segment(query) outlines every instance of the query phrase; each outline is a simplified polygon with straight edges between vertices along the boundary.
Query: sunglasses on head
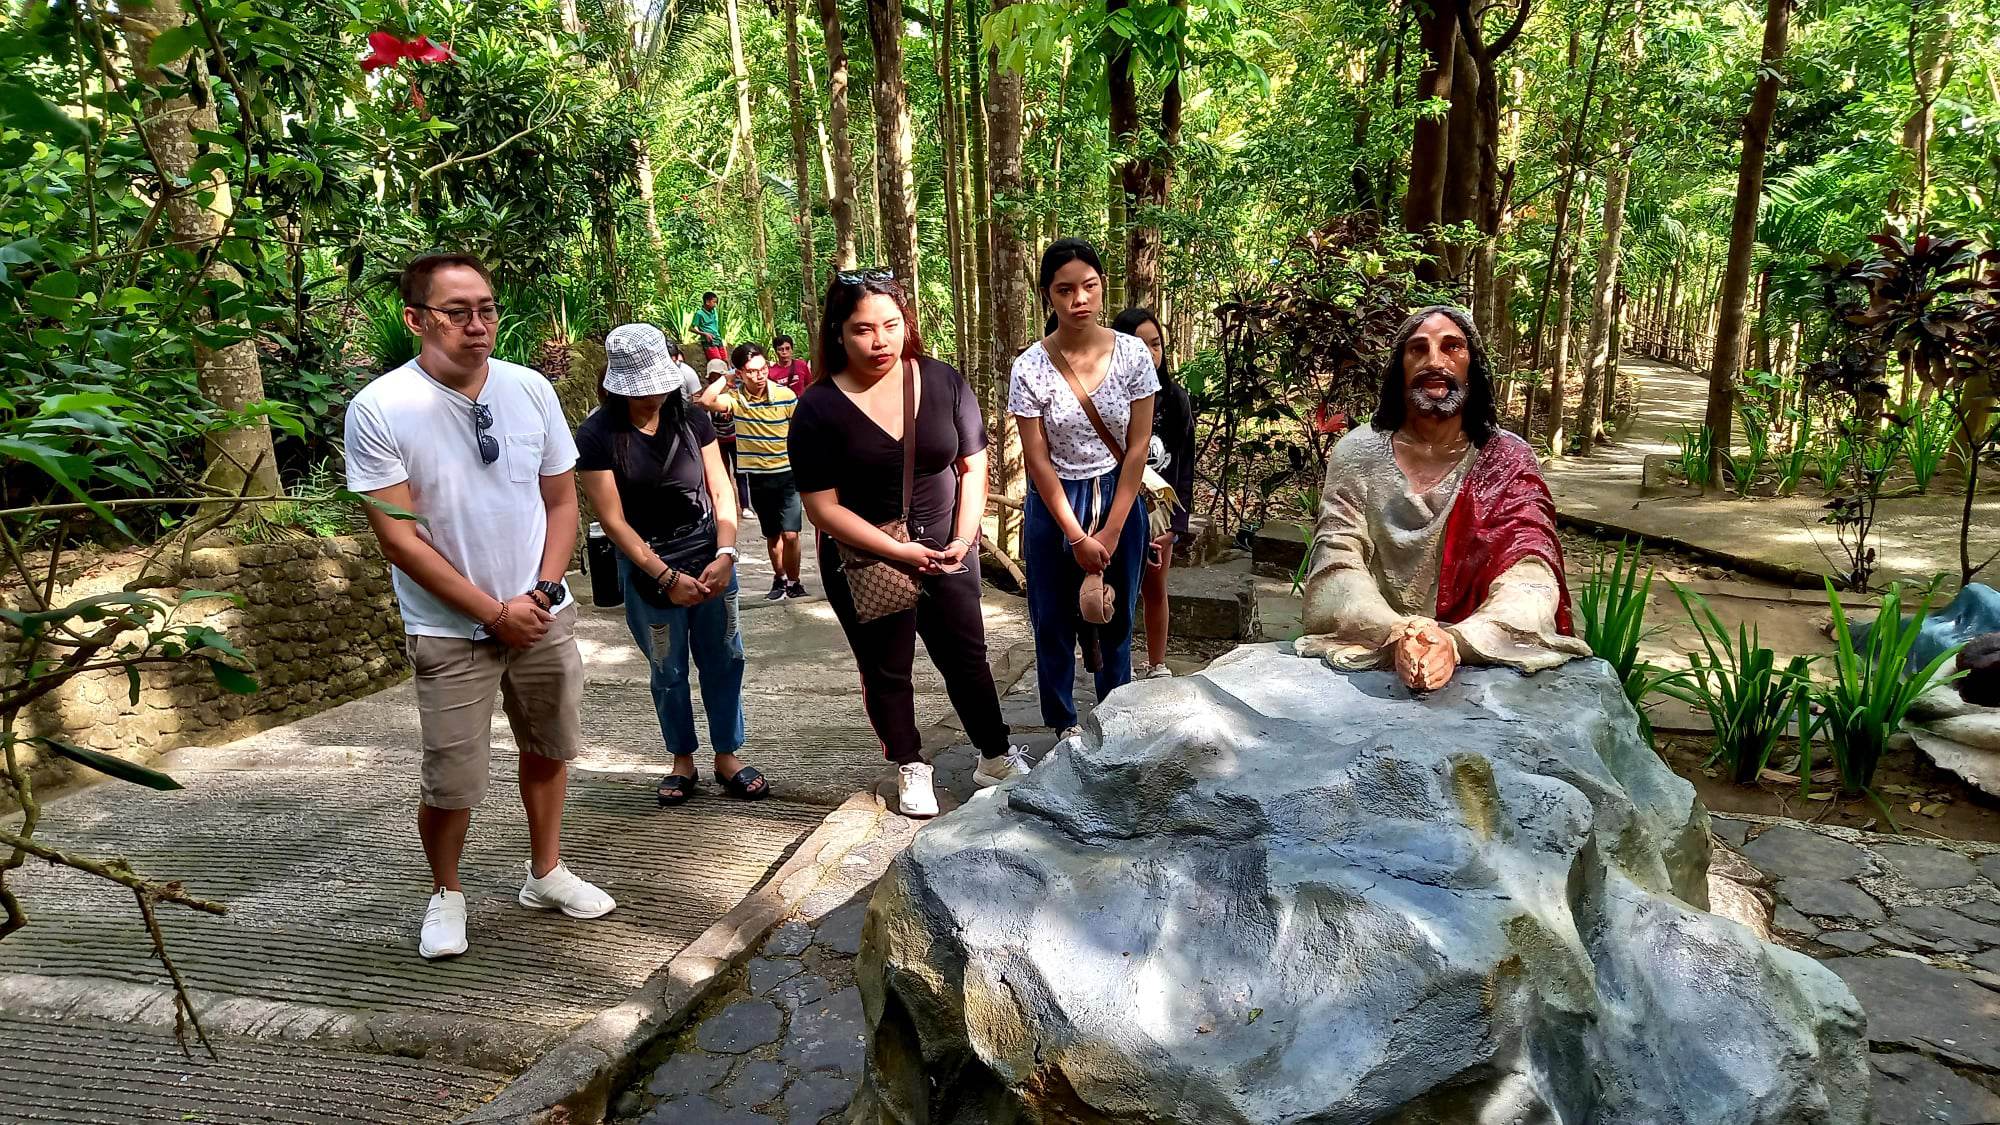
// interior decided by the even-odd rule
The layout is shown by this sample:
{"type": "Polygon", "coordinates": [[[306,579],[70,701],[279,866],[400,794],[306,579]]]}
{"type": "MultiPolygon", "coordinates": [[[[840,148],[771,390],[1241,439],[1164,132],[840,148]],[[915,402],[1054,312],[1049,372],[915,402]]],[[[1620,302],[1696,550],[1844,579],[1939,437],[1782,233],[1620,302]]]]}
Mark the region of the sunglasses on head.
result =
{"type": "Polygon", "coordinates": [[[881,282],[896,283],[896,278],[892,271],[882,267],[871,267],[863,269],[836,271],[834,277],[837,282],[848,285],[860,285],[871,282],[881,282]]]}

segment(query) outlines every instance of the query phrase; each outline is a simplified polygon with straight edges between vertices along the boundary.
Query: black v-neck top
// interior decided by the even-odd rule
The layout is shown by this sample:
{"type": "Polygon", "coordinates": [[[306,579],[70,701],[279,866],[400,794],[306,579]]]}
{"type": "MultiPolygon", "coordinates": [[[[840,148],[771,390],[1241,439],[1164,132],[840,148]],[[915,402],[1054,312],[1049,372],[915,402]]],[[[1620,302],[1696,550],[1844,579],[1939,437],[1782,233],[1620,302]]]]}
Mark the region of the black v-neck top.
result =
{"type": "MultiPolygon", "coordinates": [[[[830,378],[820,378],[801,395],[790,429],[789,449],[795,484],[801,493],[835,490],[839,503],[872,524],[893,521],[901,512],[902,446],[862,411],[830,378]]],[[[988,439],[977,397],[957,369],[928,356],[917,361],[921,389],[916,418],[917,439],[911,537],[940,547],[953,536],[958,482],[956,461],[987,448],[988,439]]]]}

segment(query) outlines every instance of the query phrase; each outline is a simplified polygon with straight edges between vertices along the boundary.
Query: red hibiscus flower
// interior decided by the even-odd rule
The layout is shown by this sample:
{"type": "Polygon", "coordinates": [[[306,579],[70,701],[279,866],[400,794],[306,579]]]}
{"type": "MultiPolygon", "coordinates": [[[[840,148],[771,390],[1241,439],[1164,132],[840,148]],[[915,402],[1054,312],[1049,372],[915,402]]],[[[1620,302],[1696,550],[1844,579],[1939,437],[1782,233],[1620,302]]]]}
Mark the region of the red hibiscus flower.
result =
{"type": "Polygon", "coordinates": [[[455,57],[449,45],[435,45],[424,35],[405,42],[390,32],[378,31],[367,36],[371,52],[359,62],[364,72],[383,67],[395,68],[404,60],[423,62],[447,62],[455,57]]]}

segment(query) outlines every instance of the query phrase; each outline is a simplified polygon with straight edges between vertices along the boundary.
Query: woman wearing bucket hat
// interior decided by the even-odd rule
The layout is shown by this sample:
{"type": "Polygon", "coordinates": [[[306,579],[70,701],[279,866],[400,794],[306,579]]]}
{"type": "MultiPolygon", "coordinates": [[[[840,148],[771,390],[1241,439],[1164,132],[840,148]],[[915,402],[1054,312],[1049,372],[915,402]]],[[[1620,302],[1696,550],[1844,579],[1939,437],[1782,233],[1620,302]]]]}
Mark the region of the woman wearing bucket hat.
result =
{"type": "Polygon", "coordinates": [[[672,361],[664,333],[649,324],[626,324],[606,336],[605,402],[584,421],[577,434],[579,478],[605,532],[618,549],[628,627],[651,667],[651,688],[663,735],[675,764],[657,787],[661,806],[678,805],[696,794],[699,773],[694,761],[697,740],[689,684],[690,662],[698,672],[718,779],[729,794],[752,801],[769,795],[769,785],[759,771],[738,761],[746,733],[743,709],[744,648],[738,627],[738,587],[735,573],[737,496],[706,413],[687,406],[682,369],[672,361]]]}

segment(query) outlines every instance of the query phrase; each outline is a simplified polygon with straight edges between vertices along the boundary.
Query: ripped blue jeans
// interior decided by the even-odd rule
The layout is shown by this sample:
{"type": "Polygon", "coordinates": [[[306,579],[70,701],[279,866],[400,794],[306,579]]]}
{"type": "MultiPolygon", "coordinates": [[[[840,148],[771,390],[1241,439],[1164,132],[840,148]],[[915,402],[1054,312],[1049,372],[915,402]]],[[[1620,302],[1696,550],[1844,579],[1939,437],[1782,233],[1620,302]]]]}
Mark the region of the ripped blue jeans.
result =
{"type": "Polygon", "coordinates": [[[666,747],[674,755],[692,755],[699,749],[689,682],[691,664],[699,676],[702,699],[708,722],[712,751],[719,755],[739,752],[746,738],[743,692],[745,652],[739,627],[738,586],[733,576],[726,594],[691,607],[653,607],[637,591],[634,584],[652,581],[621,554],[618,561],[628,625],[635,642],[650,664],[650,686],[666,747]]]}

